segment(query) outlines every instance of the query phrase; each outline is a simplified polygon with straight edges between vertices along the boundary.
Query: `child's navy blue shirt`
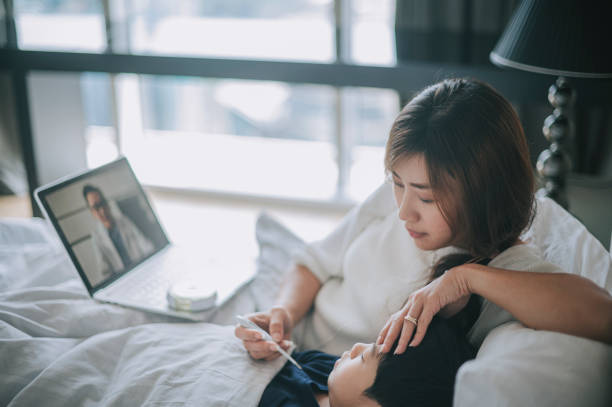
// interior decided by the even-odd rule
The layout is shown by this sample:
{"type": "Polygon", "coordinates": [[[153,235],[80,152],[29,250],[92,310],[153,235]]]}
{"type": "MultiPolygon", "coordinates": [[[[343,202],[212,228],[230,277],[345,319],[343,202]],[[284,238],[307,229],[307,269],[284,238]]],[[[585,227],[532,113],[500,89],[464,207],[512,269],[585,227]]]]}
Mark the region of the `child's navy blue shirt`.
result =
{"type": "Polygon", "coordinates": [[[300,352],[294,352],[291,356],[303,367],[304,372],[291,363],[287,362],[266,388],[258,406],[265,407],[319,407],[315,397],[315,392],[328,392],[327,379],[333,368],[334,364],[338,357],[314,350],[300,352]]]}

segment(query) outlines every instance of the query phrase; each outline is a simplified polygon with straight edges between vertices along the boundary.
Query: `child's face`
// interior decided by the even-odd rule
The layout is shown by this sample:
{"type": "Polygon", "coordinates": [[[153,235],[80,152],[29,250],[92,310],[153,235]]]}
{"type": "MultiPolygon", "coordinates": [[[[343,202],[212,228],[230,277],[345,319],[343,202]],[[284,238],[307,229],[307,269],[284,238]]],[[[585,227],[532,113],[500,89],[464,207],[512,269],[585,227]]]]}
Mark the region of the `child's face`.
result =
{"type": "Polygon", "coordinates": [[[376,402],[363,395],[364,391],[372,385],[375,379],[381,355],[380,350],[380,346],[373,344],[356,343],[351,350],[344,352],[341,357],[336,363],[328,379],[329,394],[330,404],[335,407],[348,406],[379,406],[376,402]]]}
{"type": "Polygon", "coordinates": [[[408,232],[414,240],[417,247],[424,250],[435,250],[450,245],[453,237],[451,229],[434,199],[433,192],[429,184],[429,178],[424,157],[420,155],[413,155],[399,159],[392,171],[394,193],[399,212],[399,218],[403,221],[408,232]]]}

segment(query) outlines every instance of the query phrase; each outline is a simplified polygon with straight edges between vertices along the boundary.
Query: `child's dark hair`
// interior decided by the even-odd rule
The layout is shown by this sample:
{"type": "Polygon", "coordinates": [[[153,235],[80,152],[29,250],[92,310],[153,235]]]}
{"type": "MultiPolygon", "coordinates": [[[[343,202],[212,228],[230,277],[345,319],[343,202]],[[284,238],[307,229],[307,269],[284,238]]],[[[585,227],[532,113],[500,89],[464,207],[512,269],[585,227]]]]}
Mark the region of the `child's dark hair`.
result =
{"type": "Polygon", "coordinates": [[[466,361],[475,357],[475,350],[468,342],[463,331],[453,326],[452,322],[435,316],[429,326],[426,334],[421,343],[415,347],[408,347],[404,353],[399,355],[394,355],[393,351],[397,345],[397,340],[390,352],[385,354],[379,363],[376,376],[372,385],[364,391],[364,395],[375,401],[383,407],[430,406],[452,406],[455,377],[460,366],[466,361]]]}
{"type": "Polygon", "coordinates": [[[434,266],[433,277],[437,277],[450,267],[469,262],[490,258],[515,244],[521,234],[530,224],[534,211],[534,176],[529,158],[528,147],[518,116],[509,102],[489,85],[470,79],[448,79],[424,89],[404,107],[394,122],[387,142],[385,156],[385,169],[389,175],[400,158],[423,155],[435,199],[453,232],[453,243],[467,250],[467,254],[442,258],[438,265],[434,266]]]}

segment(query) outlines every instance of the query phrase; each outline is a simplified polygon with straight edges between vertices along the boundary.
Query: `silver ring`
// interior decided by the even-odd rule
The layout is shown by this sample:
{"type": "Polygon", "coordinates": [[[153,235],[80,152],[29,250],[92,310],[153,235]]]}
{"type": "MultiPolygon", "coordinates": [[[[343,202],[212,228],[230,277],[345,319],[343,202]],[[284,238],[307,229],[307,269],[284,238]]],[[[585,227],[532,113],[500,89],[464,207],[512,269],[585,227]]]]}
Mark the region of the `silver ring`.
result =
{"type": "Polygon", "coordinates": [[[409,315],[406,315],[404,318],[405,320],[410,322],[414,324],[416,327],[418,324],[418,320],[415,318],[409,315]]]}

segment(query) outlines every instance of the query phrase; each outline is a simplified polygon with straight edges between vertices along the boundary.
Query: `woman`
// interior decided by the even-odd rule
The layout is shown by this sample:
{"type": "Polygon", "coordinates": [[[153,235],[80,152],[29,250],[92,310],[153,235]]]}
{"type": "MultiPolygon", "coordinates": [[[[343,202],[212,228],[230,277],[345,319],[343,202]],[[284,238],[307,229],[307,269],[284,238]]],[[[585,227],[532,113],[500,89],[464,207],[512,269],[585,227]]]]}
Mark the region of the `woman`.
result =
{"type": "MultiPolygon", "coordinates": [[[[473,80],[450,79],[426,88],[402,110],[392,127],[386,150],[385,167],[392,182],[396,208],[390,207],[383,187],[350,213],[326,239],[313,243],[295,257],[296,267],[289,275],[279,293],[277,305],[268,311],[250,315],[250,319],[270,332],[275,341],[285,348],[296,324],[303,320],[296,332],[296,338],[303,347],[338,354],[356,342],[376,341],[386,353],[400,336],[395,353],[402,353],[408,345],[418,346],[435,314],[451,317],[464,307],[473,293],[485,298],[483,309],[492,309],[490,322],[473,327],[483,335],[494,327],[514,317],[530,328],[556,331],[612,343],[612,300],[609,294],[587,279],[566,273],[550,263],[544,262],[536,249],[521,242],[518,237],[529,225],[532,217],[534,181],[525,138],[517,116],[508,101],[487,85],[473,80]]],[[[235,332],[253,358],[270,360],[279,356],[273,344],[262,340],[255,331],[237,327],[235,332]]]]}

